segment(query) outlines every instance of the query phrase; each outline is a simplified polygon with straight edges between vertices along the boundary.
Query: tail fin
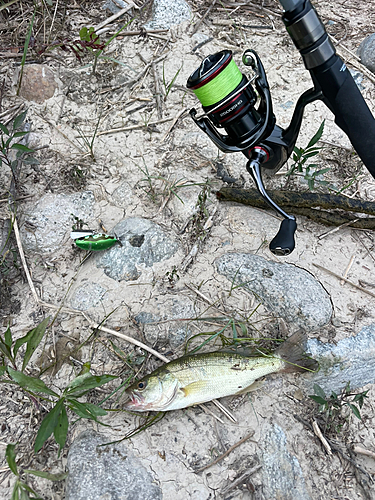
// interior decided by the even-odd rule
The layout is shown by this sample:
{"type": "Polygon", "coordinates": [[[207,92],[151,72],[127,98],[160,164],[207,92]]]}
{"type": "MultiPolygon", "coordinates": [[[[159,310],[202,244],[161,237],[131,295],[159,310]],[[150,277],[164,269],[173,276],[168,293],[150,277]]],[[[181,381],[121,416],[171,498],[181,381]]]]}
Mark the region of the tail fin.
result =
{"type": "Polygon", "coordinates": [[[306,334],[302,331],[297,331],[279,346],[275,353],[275,355],[285,361],[285,367],[281,372],[289,372],[318,371],[319,365],[317,361],[311,358],[309,358],[306,352],[306,347],[307,339],[306,334]]]}

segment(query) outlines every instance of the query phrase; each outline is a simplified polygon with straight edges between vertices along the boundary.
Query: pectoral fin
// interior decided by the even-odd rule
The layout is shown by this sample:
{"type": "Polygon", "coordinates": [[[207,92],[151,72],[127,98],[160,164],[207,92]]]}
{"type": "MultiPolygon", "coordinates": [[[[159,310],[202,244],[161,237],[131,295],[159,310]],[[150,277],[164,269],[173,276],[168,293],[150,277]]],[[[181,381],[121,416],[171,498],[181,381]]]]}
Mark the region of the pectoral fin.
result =
{"type": "Polygon", "coordinates": [[[260,388],[264,385],[264,381],[262,380],[257,380],[248,386],[244,388],[241,388],[237,393],[236,391],[235,395],[239,395],[244,394],[248,392],[252,392],[259,389],[260,388]]]}
{"type": "Polygon", "coordinates": [[[193,398],[193,397],[197,398],[198,396],[202,396],[202,392],[204,393],[209,383],[208,381],[195,381],[180,389],[184,395],[185,398],[193,398]]]}

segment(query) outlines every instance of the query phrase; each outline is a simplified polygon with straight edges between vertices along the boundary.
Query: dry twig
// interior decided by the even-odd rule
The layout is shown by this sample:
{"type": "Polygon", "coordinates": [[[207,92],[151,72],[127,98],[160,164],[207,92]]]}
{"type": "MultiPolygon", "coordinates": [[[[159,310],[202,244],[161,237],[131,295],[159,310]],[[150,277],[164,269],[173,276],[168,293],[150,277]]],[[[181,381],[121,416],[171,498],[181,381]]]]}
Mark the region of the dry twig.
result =
{"type": "Polygon", "coordinates": [[[199,473],[207,469],[221,461],[235,449],[253,436],[255,432],[253,430],[249,433],[243,438],[235,444],[229,448],[226,452],[221,455],[216,459],[210,463],[194,471],[195,473],[199,473]]]}

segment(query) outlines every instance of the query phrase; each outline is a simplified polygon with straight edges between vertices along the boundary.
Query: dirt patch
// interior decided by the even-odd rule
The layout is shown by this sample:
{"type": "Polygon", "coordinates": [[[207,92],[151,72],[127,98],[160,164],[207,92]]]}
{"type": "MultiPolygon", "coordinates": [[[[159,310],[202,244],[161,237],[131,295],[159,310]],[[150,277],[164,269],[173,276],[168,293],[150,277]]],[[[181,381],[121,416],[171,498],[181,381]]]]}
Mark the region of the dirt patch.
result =
{"type": "MultiPolygon", "coordinates": [[[[167,260],[149,267],[139,264],[132,282],[118,281],[105,275],[93,257],[88,257],[69,240],[70,220],[56,250],[48,255],[41,249],[27,251],[26,259],[39,300],[55,306],[56,310],[34,302],[18,253],[18,248],[12,232],[7,252],[1,263],[1,295],[2,335],[9,324],[16,340],[62,306],[53,326],[31,360],[28,374],[36,376],[43,370],[43,381],[60,391],[83,369],[83,363],[91,363],[92,374],[116,374],[121,382],[151,371],[160,363],[140,349],[101,331],[93,335],[92,324],[104,322],[110,329],[134,337],[171,358],[182,355],[185,336],[223,328],[217,317],[234,318],[238,335],[257,337],[285,337],[279,322],[253,295],[215,272],[214,261],[225,253],[256,253],[271,261],[292,263],[312,273],[330,295],[334,309],[333,321],[321,330],[308,334],[327,342],[354,336],[364,327],[374,322],[372,297],[313,265],[317,264],[342,276],[351,261],[347,279],[374,293],[374,233],[344,227],[325,236],[330,229],[299,216],[296,249],[290,256],[280,260],[267,249],[280,224],[273,214],[232,203],[219,203],[213,193],[224,181],[215,174],[222,168],[243,187],[253,187],[241,154],[222,154],[196,127],[186,111],[199,103],[185,88],[186,80],[206,55],[229,47],[239,65],[243,50],[250,47],[258,52],[266,69],[278,125],[286,128],[299,95],[311,86],[311,80],[281,21],[281,10],[277,1],[257,2],[244,6],[218,2],[201,24],[198,32],[192,35],[194,23],[205,14],[212,2],[190,2],[193,20],[166,30],[145,34],[143,26],[151,16],[151,2],[141,3],[99,37],[105,42],[130,20],[123,32],[106,47],[93,72],[94,54],[90,39],[78,61],[73,47],[82,27],[96,26],[111,14],[90,2],[76,0],[50,6],[46,1],[37,7],[26,63],[46,65],[56,84],[55,94],[41,103],[16,97],[16,78],[34,9],[32,1],[13,4],[0,13],[1,50],[0,121],[7,126],[25,108],[31,130],[29,142],[39,163],[23,164],[16,183],[17,218],[27,241],[39,234],[30,217],[40,198],[88,192],[94,197],[94,209],[84,223],[98,231],[111,230],[118,222],[131,217],[148,219],[178,239],[178,250],[167,260]],[[100,291],[100,300],[83,312],[71,308],[73,297],[92,282],[100,291]],[[172,308],[173,329],[164,315],[166,307],[172,308]],[[188,309],[206,320],[182,317],[188,309]]],[[[346,413],[341,433],[334,436],[341,450],[329,458],[306,422],[317,416],[317,406],[299,391],[298,376],[271,376],[257,392],[223,401],[234,411],[239,423],[218,422],[198,409],[168,413],[162,421],[127,443],[159,480],[165,499],[214,498],[261,457],[261,440],[276,427],[284,430],[289,453],[298,459],[310,498],[368,498],[365,484],[347,457],[353,443],[374,451],[374,387],[370,389],[359,420],[346,413]],[[251,428],[256,434],[219,464],[199,475],[193,472],[239,440],[251,428]]],[[[65,470],[69,446],[77,434],[91,425],[100,431],[100,425],[82,419],[70,427],[66,445],[58,458],[58,446],[51,438],[36,456],[31,445],[51,404],[42,400],[34,404],[16,385],[2,385],[1,412],[1,467],[0,486],[4,499],[10,497],[15,478],[4,461],[5,445],[16,442],[20,469],[65,470]]],[[[334,117],[322,103],[308,105],[297,145],[304,148],[325,119],[319,165],[331,168],[324,179],[347,196],[374,201],[374,181],[353,152],[346,136],[334,123],[334,117]]],[[[355,52],[366,35],[375,31],[375,16],[365,0],[316,3],[319,14],[349,67],[357,63],[345,48],[355,52]]],[[[112,439],[120,439],[143,420],[114,410],[102,418],[112,439]]],[[[10,229],[8,204],[11,170],[3,166],[0,172],[2,229],[0,237],[3,246],[10,229]]],[[[64,485],[28,475],[28,484],[45,498],[64,498],[64,485]]],[[[259,498],[264,476],[258,471],[253,480],[242,483],[227,498],[259,498]]],[[[288,166],[266,183],[269,188],[309,189],[301,176],[285,177],[288,166]]],[[[118,381],[90,392],[86,402],[98,403],[119,385],[118,381]]],[[[372,111],[375,107],[374,82],[364,77],[361,90],[372,111]]],[[[375,470],[370,458],[355,456],[353,461],[373,475],[375,470]]],[[[104,407],[118,411],[117,394],[104,407]]],[[[234,332],[230,323],[225,333],[229,338],[234,332]]]]}

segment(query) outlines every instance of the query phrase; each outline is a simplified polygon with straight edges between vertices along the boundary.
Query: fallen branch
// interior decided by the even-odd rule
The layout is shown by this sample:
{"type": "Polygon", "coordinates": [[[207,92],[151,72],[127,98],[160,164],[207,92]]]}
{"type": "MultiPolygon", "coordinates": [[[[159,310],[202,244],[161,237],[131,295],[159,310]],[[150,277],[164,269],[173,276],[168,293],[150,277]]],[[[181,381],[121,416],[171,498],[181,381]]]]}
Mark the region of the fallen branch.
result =
{"type": "Polygon", "coordinates": [[[316,421],[314,420],[312,425],[315,434],[320,440],[326,450],[328,455],[332,457],[332,453],[331,448],[325,437],[323,435],[316,421]]]}
{"type": "Polygon", "coordinates": [[[353,451],[357,454],[359,454],[370,457],[374,459],[375,459],[375,453],[373,452],[354,445],[353,447],[353,451]]]}
{"type": "MultiPolygon", "coordinates": [[[[322,224],[337,226],[345,224],[355,228],[375,230],[375,217],[371,218],[355,218],[349,215],[324,211],[338,209],[349,212],[361,213],[375,215],[375,203],[353,199],[340,195],[334,195],[315,193],[298,193],[289,191],[269,190],[268,193],[275,203],[282,207],[287,212],[308,217],[310,219],[322,224]],[[311,207],[319,207],[319,209],[315,209],[311,207]]],[[[256,189],[252,189],[246,190],[238,188],[231,188],[223,187],[216,194],[219,200],[232,201],[264,209],[270,208],[269,206],[260,195],[256,189]]]]}
{"type": "Polygon", "coordinates": [[[332,271],[325,268],[315,263],[312,264],[319,269],[324,271],[334,276],[340,280],[345,282],[358,289],[362,292],[367,294],[373,297],[375,297],[375,293],[373,293],[360,286],[345,278],[337,274],[332,271]]]}

